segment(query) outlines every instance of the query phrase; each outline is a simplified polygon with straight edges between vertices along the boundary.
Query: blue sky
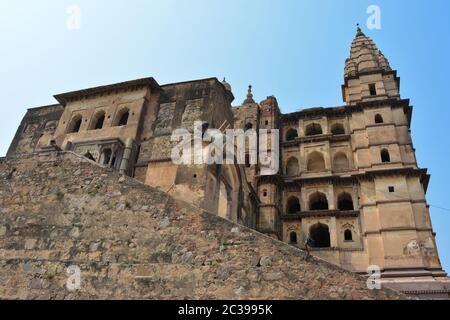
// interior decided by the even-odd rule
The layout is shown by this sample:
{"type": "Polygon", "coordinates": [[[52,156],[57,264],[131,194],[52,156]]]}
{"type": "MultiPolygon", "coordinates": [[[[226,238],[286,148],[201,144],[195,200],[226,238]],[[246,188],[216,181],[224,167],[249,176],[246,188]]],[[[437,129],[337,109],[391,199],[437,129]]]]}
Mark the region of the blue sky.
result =
{"type": "MultiPolygon", "coordinates": [[[[128,1],[108,0],[71,1],[37,0],[0,0],[0,107],[2,118],[0,129],[0,156],[4,155],[18,125],[27,108],[54,103],[52,95],[73,90],[149,76],[155,77],[160,84],[215,76],[219,78],[226,77],[233,87],[237,105],[244,99],[248,83],[253,85],[255,98],[259,101],[270,95],[276,96],[284,113],[312,106],[342,106],[341,88],[344,62],[349,53],[350,44],[355,34],[355,24],[359,22],[367,35],[371,36],[401,77],[401,98],[410,98],[414,107],[412,131],[419,166],[427,168],[432,175],[427,197],[430,204],[450,209],[449,184],[449,118],[450,114],[449,81],[450,69],[449,56],[450,4],[449,0],[417,1],[314,0],[309,1],[255,0],[164,0],[154,1],[132,0],[128,1]],[[367,30],[366,21],[370,15],[365,12],[369,5],[378,5],[381,10],[381,30],[367,30]],[[78,5],[81,10],[81,23],[79,30],[69,30],[66,25],[68,17],[67,8],[71,5],[78,5]]],[[[450,212],[431,207],[432,219],[442,263],[446,270],[450,270],[450,212]]]]}

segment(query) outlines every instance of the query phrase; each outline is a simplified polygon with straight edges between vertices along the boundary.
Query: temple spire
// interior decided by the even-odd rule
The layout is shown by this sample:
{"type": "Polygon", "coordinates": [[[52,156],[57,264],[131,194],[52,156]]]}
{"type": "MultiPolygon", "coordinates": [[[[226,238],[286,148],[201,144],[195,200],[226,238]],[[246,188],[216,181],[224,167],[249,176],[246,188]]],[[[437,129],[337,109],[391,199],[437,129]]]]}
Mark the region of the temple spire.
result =
{"type": "Polygon", "coordinates": [[[248,104],[255,103],[254,99],[253,101],[252,87],[250,84],[248,87],[248,91],[246,99],[244,100],[244,104],[248,104]]]}

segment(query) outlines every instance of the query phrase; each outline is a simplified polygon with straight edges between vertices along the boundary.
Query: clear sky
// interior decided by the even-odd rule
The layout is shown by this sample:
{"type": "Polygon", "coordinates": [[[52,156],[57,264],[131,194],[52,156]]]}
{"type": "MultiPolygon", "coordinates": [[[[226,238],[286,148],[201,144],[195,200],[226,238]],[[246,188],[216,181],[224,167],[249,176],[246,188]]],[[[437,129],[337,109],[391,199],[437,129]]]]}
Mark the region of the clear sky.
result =
{"type": "MultiPolygon", "coordinates": [[[[244,99],[248,84],[253,84],[255,99],[259,101],[270,95],[276,95],[283,113],[313,106],[342,106],[341,87],[345,60],[348,56],[351,42],[355,34],[355,24],[359,22],[364,32],[372,37],[401,77],[401,97],[410,99],[414,107],[412,133],[419,166],[429,169],[432,176],[427,197],[430,204],[450,209],[449,138],[450,101],[449,86],[450,65],[449,61],[450,0],[418,1],[312,0],[308,1],[292,0],[161,0],[157,1],[79,0],[0,0],[0,156],[4,155],[27,108],[54,103],[53,94],[105,84],[152,76],[161,84],[210,77],[226,78],[232,84],[236,105],[244,99]],[[368,30],[366,22],[370,15],[366,9],[371,5],[377,5],[381,10],[381,29],[368,30]],[[80,7],[80,29],[71,30],[67,25],[70,14],[66,11],[71,4],[80,7]]],[[[450,211],[430,207],[432,219],[442,263],[446,270],[450,272],[450,211]]]]}

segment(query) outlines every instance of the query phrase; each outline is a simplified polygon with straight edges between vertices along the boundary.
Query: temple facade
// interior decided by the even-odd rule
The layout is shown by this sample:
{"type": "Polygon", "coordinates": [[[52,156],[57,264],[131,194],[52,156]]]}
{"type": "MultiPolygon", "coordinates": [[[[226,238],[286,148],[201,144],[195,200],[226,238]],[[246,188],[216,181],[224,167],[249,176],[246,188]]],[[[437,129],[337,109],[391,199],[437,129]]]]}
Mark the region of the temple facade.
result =
{"type": "Polygon", "coordinates": [[[234,97],[230,84],[213,78],[161,85],[152,77],[55,95],[58,104],[29,109],[18,129],[7,155],[11,157],[34,152],[44,154],[56,150],[72,151],[101,165],[120,172],[196,205],[202,209],[239,223],[301,248],[308,242],[311,253],[343,268],[366,275],[369,266],[377,266],[384,284],[398,290],[427,297],[448,298],[450,288],[446,272],[441,267],[425,195],[430,177],[417,163],[410,131],[412,108],[409,100],[400,97],[400,79],[372,40],[358,28],[348,58],[345,62],[342,106],[306,109],[283,115],[274,95],[256,103],[250,86],[246,98],[241,105],[232,107],[234,97]],[[229,128],[279,130],[279,172],[273,175],[261,174],[261,165],[248,162],[244,164],[176,165],[171,158],[171,151],[176,143],[170,137],[175,128],[192,130],[195,121],[201,121],[209,127],[223,131],[229,128]]]}

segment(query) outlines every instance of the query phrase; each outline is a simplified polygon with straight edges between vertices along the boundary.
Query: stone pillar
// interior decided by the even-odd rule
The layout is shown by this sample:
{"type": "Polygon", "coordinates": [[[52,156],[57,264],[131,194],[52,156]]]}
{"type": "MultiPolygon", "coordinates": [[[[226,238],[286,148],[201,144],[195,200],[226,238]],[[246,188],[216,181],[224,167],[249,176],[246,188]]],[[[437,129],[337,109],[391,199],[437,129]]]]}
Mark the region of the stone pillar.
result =
{"type": "Polygon", "coordinates": [[[127,138],[126,143],[125,141],[125,146],[124,150],[120,167],[120,173],[122,174],[126,174],[127,170],[129,169],[130,159],[132,154],[132,150],[134,142],[135,141],[131,138],[127,138]]]}

